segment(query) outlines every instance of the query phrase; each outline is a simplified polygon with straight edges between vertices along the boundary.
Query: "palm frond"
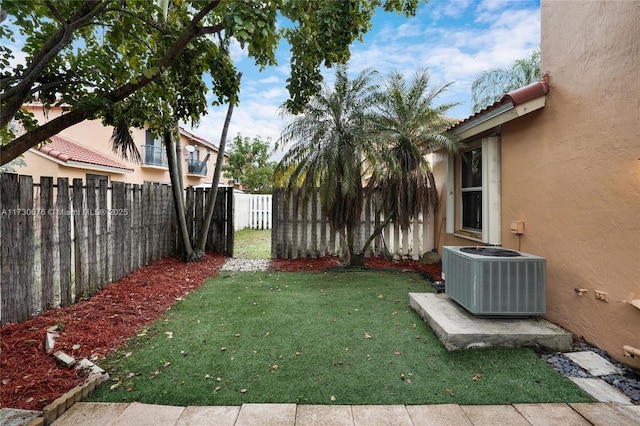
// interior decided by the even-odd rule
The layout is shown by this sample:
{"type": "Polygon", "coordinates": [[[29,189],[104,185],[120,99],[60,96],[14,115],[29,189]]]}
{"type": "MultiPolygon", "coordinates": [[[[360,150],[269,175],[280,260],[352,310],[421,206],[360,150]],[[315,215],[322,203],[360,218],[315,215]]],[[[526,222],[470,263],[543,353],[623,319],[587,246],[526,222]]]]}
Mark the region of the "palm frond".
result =
{"type": "Polygon", "coordinates": [[[140,153],[130,133],[128,124],[125,119],[120,119],[114,129],[110,140],[113,152],[119,155],[123,160],[132,162],[137,164],[141,164],[142,160],[140,153]]]}

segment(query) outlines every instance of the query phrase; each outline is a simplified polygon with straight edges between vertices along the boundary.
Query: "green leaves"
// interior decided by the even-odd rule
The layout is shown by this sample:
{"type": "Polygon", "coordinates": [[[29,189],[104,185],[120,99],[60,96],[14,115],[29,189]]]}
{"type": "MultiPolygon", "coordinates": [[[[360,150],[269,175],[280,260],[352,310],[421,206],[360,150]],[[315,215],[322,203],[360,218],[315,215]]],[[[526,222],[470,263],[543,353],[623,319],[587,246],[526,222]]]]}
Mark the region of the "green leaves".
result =
{"type": "Polygon", "coordinates": [[[497,69],[483,72],[476,78],[472,84],[472,100],[473,104],[472,113],[477,112],[499,100],[504,94],[540,80],[541,79],[540,64],[540,50],[536,49],[531,53],[529,57],[520,59],[515,61],[511,68],[497,69]]]}
{"type": "Polygon", "coordinates": [[[265,141],[255,136],[252,141],[249,137],[243,139],[239,133],[233,140],[226,165],[223,168],[225,178],[232,179],[240,184],[246,192],[253,193],[270,193],[271,191],[273,177],[274,163],[268,161],[271,154],[269,140],[265,141]]]}

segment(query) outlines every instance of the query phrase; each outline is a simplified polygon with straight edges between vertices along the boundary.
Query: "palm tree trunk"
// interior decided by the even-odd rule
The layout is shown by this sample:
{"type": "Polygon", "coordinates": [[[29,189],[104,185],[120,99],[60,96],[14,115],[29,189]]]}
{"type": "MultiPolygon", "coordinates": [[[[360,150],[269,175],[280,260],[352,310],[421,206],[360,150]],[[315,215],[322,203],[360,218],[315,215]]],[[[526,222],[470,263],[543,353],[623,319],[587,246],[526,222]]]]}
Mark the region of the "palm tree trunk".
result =
{"type": "MultiPolygon", "coordinates": [[[[219,183],[222,170],[222,166],[224,161],[224,155],[228,130],[233,112],[234,108],[234,101],[230,100],[227,113],[224,124],[218,149],[217,159],[213,179],[207,200],[206,210],[196,250],[200,255],[200,253],[204,254],[208,233],[213,215],[217,194],[217,190],[219,183]]],[[[238,85],[242,76],[242,75],[241,71],[237,75],[238,85]]]]}
{"type": "Polygon", "coordinates": [[[177,124],[175,130],[178,137],[175,141],[176,164],[176,168],[179,180],[180,187],[184,195],[184,182],[183,165],[183,161],[181,141],[179,135],[179,128],[177,124]]]}
{"type": "Polygon", "coordinates": [[[192,247],[187,228],[183,192],[180,176],[178,174],[179,167],[177,161],[176,149],[171,129],[164,132],[165,147],[167,154],[169,173],[172,186],[172,190],[174,201],[174,205],[178,222],[178,226],[179,236],[182,242],[183,250],[183,258],[187,261],[197,260],[197,256],[192,247]]]}

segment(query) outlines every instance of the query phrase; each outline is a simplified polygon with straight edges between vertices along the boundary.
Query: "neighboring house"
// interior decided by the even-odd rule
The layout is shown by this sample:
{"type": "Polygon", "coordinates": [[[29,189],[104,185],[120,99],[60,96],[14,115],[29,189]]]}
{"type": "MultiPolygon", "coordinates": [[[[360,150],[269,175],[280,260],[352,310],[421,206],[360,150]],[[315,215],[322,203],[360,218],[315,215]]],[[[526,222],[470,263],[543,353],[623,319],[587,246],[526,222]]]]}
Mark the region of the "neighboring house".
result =
{"type": "MultiPolygon", "coordinates": [[[[25,167],[16,167],[16,173],[33,176],[35,183],[42,176],[77,178],[85,179],[89,176],[105,179],[137,184],[147,183],[170,184],[165,150],[159,138],[153,138],[148,130],[138,129],[131,129],[132,136],[137,146],[142,159],[140,164],[123,160],[112,150],[110,141],[114,127],[105,126],[98,120],[86,120],[65,130],[53,137],[49,143],[45,143],[24,153],[25,167]]],[[[206,140],[180,128],[180,140],[182,149],[184,186],[206,185],[212,182],[218,151],[217,147],[206,140]]],[[[28,104],[23,107],[33,113],[40,123],[58,117],[63,111],[58,107],[47,110],[40,104],[28,104]]],[[[221,186],[229,186],[229,182],[221,177],[221,186]]]]}
{"type": "Polygon", "coordinates": [[[543,0],[541,6],[541,70],[545,80],[507,94],[499,101],[450,128],[450,134],[465,142],[466,148],[454,157],[441,150],[434,155],[434,172],[443,198],[436,222],[440,248],[444,245],[497,245],[545,257],[547,264],[547,306],[545,318],[607,351],[615,358],[636,368],[640,367],[640,357],[625,357],[625,350],[640,348],[640,83],[638,76],[640,65],[640,8],[637,2],[563,2],[543,0]],[[512,225],[521,228],[522,234],[512,233],[512,225]]]}

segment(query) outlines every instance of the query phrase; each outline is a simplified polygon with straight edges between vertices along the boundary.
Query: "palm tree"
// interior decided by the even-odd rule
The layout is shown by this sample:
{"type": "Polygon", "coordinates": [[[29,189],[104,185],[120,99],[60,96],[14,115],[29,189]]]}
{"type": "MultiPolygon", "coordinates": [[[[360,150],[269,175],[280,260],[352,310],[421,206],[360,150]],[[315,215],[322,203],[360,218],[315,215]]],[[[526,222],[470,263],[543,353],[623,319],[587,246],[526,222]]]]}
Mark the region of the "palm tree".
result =
{"type": "Polygon", "coordinates": [[[302,115],[297,116],[282,132],[278,144],[294,143],[276,167],[275,174],[276,184],[283,184],[286,189],[286,197],[296,196],[306,200],[318,187],[320,203],[331,227],[340,234],[343,261],[350,264],[353,251],[355,225],[359,219],[363,204],[363,176],[364,170],[366,126],[366,115],[376,88],[372,81],[375,72],[370,70],[361,71],[353,80],[349,80],[346,66],[337,66],[334,87],[325,86],[322,91],[309,102],[302,115]]]}
{"type": "Polygon", "coordinates": [[[521,59],[515,61],[511,68],[507,69],[495,69],[484,72],[477,77],[472,84],[472,103],[473,101],[472,113],[475,113],[492,104],[500,99],[502,95],[509,92],[541,80],[540,63],[540,50],[536,49],[531,53],[529,57],[521,59]]]}
{"type": "MultiPolygon", "coordinates": [[[[404,75],[397,72],[392,73],[376,94],[373,110],[369,116],[370,132],[375,149],[369,151],[374,155],[368,159],[373,167],[368,186],[369,192],[378,194],[379,206],[385,217],[384,225],[392,220],[404,229],[410,227],[412,219],[428,208],[438,209],[438,196],[433,174],[426,153],[442,148],[455,152],[458,145],[446,136],[445,130],[456,121],[447,119],[445,115],[448,110],[458,104],[450,103],[434,106],[435,99],[447,89],[451,83],[436,87],[430,88],[430,76],[427,70],[418,70],[410,82],[405,79],[404,75]]],[[[363,250],[382,230],[382,225],[368,240],[363,250]]]]}

